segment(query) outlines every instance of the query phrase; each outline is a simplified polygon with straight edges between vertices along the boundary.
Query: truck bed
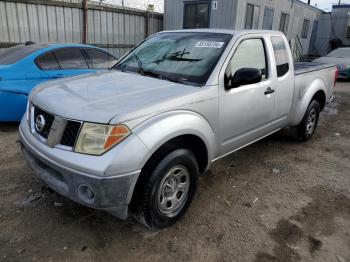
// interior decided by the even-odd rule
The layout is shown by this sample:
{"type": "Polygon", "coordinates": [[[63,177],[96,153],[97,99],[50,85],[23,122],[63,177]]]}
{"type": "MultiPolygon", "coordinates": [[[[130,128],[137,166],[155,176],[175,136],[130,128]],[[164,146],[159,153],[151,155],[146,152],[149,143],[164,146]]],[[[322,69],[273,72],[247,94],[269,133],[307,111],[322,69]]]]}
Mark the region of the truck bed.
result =
{"type": "Polygon", "coordinates": [[[317,62],[295,62],[294,65],[294,69],[295,75],[298,75],[307,73],[324,69],[334,67],[334,65],[330,64],[321,63],[317,62]]]}

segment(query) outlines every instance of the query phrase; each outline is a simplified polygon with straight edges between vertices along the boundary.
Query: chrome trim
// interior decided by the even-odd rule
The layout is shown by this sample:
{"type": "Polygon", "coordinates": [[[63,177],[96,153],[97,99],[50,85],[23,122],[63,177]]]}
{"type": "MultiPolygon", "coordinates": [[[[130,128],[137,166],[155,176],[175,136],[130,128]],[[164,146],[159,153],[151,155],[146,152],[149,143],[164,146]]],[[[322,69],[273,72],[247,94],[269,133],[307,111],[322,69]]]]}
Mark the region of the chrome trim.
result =
{"type": "Polygon", "coordinates": [[[52,129],[53,129],[55,123],[59,122],[55,120],[64,120],[61,122],[65,124],[65,128],[68,121],[76,122],[80,123],[80,127],[76,137],[75,142],[75,144],[77,140],[81,130],[83,123],[83,121],[66,118],[60,117],[45,110],[43,110],[54,117],[54,121],[51,127],[48,139],[46,139],[36,132],[35,128],[34,117],[34,110],[36,106],[30,102],[29,106],[30,110],[29,111],[29,116],[28,118],[30,119],[29,124],[30,130],[34,137],[44,144],[48,146],[68,151],[74,151],[74,147],[70,147],[60,144],[60,142],[63,136],[65,129],[64,127],[63,132],[60,132],[60,138],[56,140],[57,144],[48,145],[48,140],[51,135],[50,134],[52,129]]]}
{"type": "Polygon", "coordinates": [[[30,126],[31,132],[35,138],[36,138],[41,142],[45,144],[46,144],[47,139],[46,139],[36,132],[35,128],[34,117],[34,110],[35,106],[32,104],[31,103],[30,118],[30,126]]]}
{"type": "Polygon", "coordinates": [[[58,145],[54,146],[54,148],[60,149],[68,151],[73,151],[73,147],[66,146],[61,144],[56,144],[58,145]]]}

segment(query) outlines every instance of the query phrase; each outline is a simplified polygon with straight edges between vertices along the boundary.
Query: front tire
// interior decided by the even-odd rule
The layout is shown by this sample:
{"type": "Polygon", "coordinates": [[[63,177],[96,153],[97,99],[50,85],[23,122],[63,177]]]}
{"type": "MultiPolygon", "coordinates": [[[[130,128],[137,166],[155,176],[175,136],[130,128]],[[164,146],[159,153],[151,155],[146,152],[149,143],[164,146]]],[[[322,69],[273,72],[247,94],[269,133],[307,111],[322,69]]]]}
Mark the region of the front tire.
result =
{"type": "Polygon", "coordinates": [[[143,192],[138,192],[138,198],[136,201],[136,219],[147,227],[153,229],[161,229],[173,225],[177,220],[183,216],[190,204],[196,191],[197,183],[197,178],[199,171],[198,165],[194,155],[189,149],[176,149],[163,157],[159,162],[154,165],[154,168],[145,171],[142,175],[147,177],[143,185],[140,189],[143,192]]]}
{"type": "Polygon", "coordinates": [[[308,107],[303,118],[301,122],[296,128],[296,138],[301,141],[306,141],[310,139],[312,139],[311,138],[315,132],[318,123],[320,111],[320,106],[318,101],[317,100],[313,100],[308,107]]]}

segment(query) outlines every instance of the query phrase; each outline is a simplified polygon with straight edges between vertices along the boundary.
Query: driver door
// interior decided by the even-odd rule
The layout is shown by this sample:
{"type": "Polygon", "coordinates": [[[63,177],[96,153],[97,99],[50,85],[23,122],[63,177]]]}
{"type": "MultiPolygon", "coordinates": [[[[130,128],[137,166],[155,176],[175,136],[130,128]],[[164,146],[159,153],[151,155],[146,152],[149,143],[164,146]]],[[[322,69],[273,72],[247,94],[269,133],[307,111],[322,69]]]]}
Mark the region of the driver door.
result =
{"type": "Polygon", "coordinates": [[[268,49],[267,40],[263,38],[255,37],[241,39],[235,47],[228,64],[224,68],[225,71],[221,73],[220,77],[219,106],[220,134],[221,146],[220,155],[224,155],[248,144],[272,132],[271,125],[274,116],[275,102],[275,87],[272,80],[271,73],[271,67],[268,60],[268,49]],[[260,82],[252,84],[244,84],[230,88],[228,81],[234,77],[236,72],[241,68],[259,69],[261,73],[262,78],[260,82]]]}

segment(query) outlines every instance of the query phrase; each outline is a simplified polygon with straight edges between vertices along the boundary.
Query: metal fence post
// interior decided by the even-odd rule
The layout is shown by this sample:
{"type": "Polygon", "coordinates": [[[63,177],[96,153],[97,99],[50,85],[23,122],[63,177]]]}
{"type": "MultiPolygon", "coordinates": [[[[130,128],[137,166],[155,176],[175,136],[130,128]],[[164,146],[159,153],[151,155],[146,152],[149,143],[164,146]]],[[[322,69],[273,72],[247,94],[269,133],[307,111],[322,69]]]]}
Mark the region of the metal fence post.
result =
{"type": "Polygon", "coordinates": [[[145,31],[144,29],[145,33],[145,37],[146,39],[149,35],[149,19],[150,21],[149,17],[149,13],[147,10],[145,13],[145,31]]]}
{"type": "Polygon", "coordinates": [[[83,0],[83,43],[86,44],[87,44],[88,25],[88,11],[87,0],[83,0]]]}

